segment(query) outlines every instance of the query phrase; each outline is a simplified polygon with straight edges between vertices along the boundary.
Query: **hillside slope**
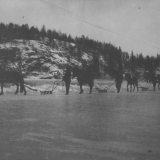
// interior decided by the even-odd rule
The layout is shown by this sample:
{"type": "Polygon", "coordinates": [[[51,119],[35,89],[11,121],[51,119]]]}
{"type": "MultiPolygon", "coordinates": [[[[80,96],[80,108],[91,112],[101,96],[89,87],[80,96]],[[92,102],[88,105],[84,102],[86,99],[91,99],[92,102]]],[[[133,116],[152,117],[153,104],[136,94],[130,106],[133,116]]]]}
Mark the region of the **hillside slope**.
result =
{"type": "MultiPolygon", "coordinates": [[[[54,48],[49,47],[47,43],[47,41],[25,40],[13,40],[15,41],[8,42],[4,44],[0,44],[0,53],[1,65],[6,68],[11,69],[21,70],[25,75],[26,77],[35,78],[51,77],[58,78],[62,76],[63,75],[63,71],[67,65],[73,65],[71,64],[81,65],[82,62],[88,61],[92,61],[93,59],[93,53],[89,53],[82,51],[81,52],[81,59],[80,61],[77,55],[78,50],[76,45],[72,43],[64,42],[55,40],[54,47],[54,48]]],[[[106,63],[102,55],[99,52],[99,58],[98,56],[100,74],[104,74],[104,68],[106,65],[106,63]]]]}

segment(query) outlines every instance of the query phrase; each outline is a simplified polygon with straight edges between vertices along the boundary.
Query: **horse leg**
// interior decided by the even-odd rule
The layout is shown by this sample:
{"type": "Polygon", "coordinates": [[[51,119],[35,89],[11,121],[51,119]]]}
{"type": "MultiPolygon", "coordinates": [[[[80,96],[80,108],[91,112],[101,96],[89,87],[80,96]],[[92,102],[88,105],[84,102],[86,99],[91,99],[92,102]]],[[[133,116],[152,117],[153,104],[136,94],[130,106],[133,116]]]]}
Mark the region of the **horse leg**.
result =
{"type": "Polygon", "coordinates": [[[24,95],[28,94],[27,93],[27,92],[24,85],[23,84],[24,90],[24,95]]]}
{"type": "Polygon", "coordinates": [[[3,89],[4,83],[2,81],[1,86],[1,91],[0,95],[3,95],[3,89]]]}
{"type": "Polygon", "coordinates": [[[19,84],[16,84],[17,88],[16,92],[14,93],[17,94],[19,90],[19,84]]]}
{"type": "Polygon", "coordinates": [[[88,84],[90,88],[90,90],[89,94],[93,93],[92,92],[92,89],[94,85],[94,80],[92,78],[89,82],[88,80],[88,84]]]}
{"type": "Polygon", "coordinates": [[[118,93],[119,93],[118,87],[118,83],[116,83],[117,94],[118,93]]]}
{"type": "Polygon", "coordinates": [[[130,92],[132,92],[132,84],[130,84],[130,92]]]}
{"type": "Polygon", "coordinates": [[[119,93],[121,89],[121,83],[119,81],[118,85],[118,88],[117,93],[119,93]]]}
{"type": "Polygon", "coordinates": [[[93,93],[92,92],[92,90],[93,86],[89,88],[91,89],[90,90],[89,94],[93,93]]]}
{"type": "Polygon", "coordinates": [[[153,85],[153,92],[155,90],[154,86],[154,82],[152,83],[153,85]]]}
{"type": "Polygon", "coordinates": [[[80,94],[84,92],[81,84],[80,87],[80,93],[78,94],[80,94]]]}
{"type": "Polygon", "coordinates": [[[137,89],[137,93],[138,91],[138,82],[136,85],[137,89]]]}
{"type": "Polygon", "coordinates": [[[135,90],[135,84],[133,84],[133,93],[135,90]]]}
{"type": "Polygon", "coordinates": [[[92,88],[94,87],[90,85],[90,90],[89,94],[93,93],[92,92],[92,88]]]}
{"type": "Polygon", "coordinates": [[[129,84],[127,82],[127,93],[129,91],[128,88],[129,84]]]}
{"type": "Polygon", "coordinates": [[[155,91],[156,83],[153,83],[153,91],[155,91]]]}

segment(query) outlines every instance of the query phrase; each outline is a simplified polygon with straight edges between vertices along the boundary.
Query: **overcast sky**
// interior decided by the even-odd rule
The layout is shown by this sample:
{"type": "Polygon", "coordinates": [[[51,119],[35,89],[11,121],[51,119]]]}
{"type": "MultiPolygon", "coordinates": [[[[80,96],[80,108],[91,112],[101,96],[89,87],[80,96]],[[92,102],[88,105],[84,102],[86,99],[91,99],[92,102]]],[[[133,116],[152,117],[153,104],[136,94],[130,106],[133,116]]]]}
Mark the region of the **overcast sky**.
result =
{"type": "Polygon", "coordinates": [[[6,23],[27,24],[31,27],[32,26],[36,26],[40,29],[44,23],[47,29],[52,29],[59,30],[63,33],[71,34],[73,36],[79,36],[83,35],[88,37],[99,41],[104,42],[110,43],[118,47],[120,46],[124,52],[125,50],[130,54],[133,49],[134,54],[141,53],[144,55],[156,55],[158,52],[160,55],[160,0],[0,0],[0,22],[6,23]]]}

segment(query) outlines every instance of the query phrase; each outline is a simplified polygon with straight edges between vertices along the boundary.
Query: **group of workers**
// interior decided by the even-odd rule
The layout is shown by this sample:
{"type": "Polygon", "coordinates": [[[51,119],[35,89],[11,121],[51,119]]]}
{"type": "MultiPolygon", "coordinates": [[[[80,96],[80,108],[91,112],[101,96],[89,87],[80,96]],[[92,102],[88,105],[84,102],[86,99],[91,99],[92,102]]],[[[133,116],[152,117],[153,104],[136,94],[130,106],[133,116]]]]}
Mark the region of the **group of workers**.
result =
{"type": "MultiPolygon", "coordinates": [[[[73,76],[72,71],[75,70],[76,71],[78,66],[74,65],[72,66],[67,66],[65,72],[64,77],[63,75],[62,81],[66,82],[65,83],[66,89],[66,94],[64,95],[68,95],[69,94],[69,90],[71,81],[71,77],[72,79],[74,75],[73,76]]],[[[85,79],[90,79],[93,75],[91,67],[92,68],[91,66],[93,65],[90,64],[86,64],[84,68],[83,66],[82,72],[84,72],[83,75],[85,79]]]]}
{"type": "MultiPolygon", "coordinates": [[[[71,73],[74,68],[70,67],[72,66],[67,66],[66,69],[65,73],[62,80],[65,82],[66,90],[66,95],[67,95],[69,94],[69,90],[70,86],[72,73],[71,73]]],[[[115,76],[115,81],[117,92],[118,93],[120,92],[122,83],[123,81],[123,72],[121,71],[117,71],[116,75],[115,76]]],[[[153,90],[155,91],[156,84],[158,80],[157,76],[154,74],[153,73],[149,80],[149,83],[150,81],[153,85],[153,90]]],[[[92,73],[89,73],[93,71],[89,70],[87,74],[87,76],[92,75],[92,73]]],[[[89,66],[88,64],[86,65],[89,66]]],[[[73,67],[75,67],[74,65],[73,67]]],[[[87,67],[89,68],[91,67],[87,67]]]]}
{"type": "MultiPolygon", "coordinates": [[[[66,92],[65,95],[68,95],[69,94],[69,90],[71,81],[72,73],[71,73],[74,68],[70,67],[72,66],[67,66],[65,72],[64,77],[63,75],[62,81],[66,82],[65,83],[66,88],[66,92]]],[[[118,94],[119,93],[121,88],[121,85],[123,81],[123,76],[122,72],[117,72],[115,79],[115,81],[118,94]]],[[[87,64],[86,69],[89,68],[87,74],[86,76],[94,75],[92,74],[94,73],[89,73],[93,71],[90,69],[91,67],[87,64]]]]}

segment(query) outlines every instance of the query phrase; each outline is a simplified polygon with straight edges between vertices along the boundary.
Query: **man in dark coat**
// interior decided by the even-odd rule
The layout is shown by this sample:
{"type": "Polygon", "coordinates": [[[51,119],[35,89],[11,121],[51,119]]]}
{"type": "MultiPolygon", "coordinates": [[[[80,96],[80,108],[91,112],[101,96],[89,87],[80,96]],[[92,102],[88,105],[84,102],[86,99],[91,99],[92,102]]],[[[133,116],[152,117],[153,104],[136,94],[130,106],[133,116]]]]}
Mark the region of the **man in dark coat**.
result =
{"type": "Polygon", "coordinates": [[[153,73],[150,78],[150,82],[152,82],[153,86],[153,91],[155,91],[156,84],[157,82],[157,78],[155,73],[153,73]]]}
{"type": "Polygon", "coordinates": [[[123,79],[123,73],[122,75],[121,71],[118,71],[116,75],[115,80],[117,91],[118,94],[120,92],[121,86],[123,79]]]}
{"type": "Polygon", "coordinates": [[[86,67],[86,76],[88,79],[93,78],[93,76],[92,65],[90,64],[91,65],[87,64],[86,67]]]}
{"type": "Polygon", "coordinates": [[[94,81],[93,68],[92,64],[87,64],[86,67],[85,71],[87,72],[85,72],[86,82],[92,86],[94,85],[94,81]]]}
{"type": "Polygon", "coordinates": [[[70,84],[71,80],[71,73],[69,65],[66,69],[65,75],[64,75],[62,80],[65,82],[66,90],[66,94],[64,95],[68,95],[69,93],[70,84]]]}

